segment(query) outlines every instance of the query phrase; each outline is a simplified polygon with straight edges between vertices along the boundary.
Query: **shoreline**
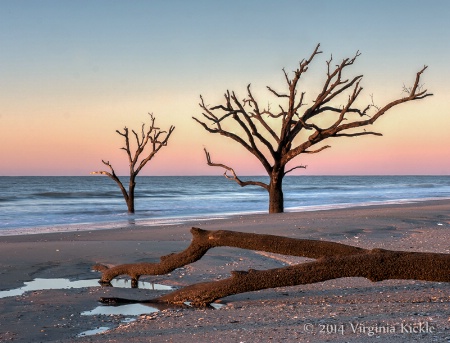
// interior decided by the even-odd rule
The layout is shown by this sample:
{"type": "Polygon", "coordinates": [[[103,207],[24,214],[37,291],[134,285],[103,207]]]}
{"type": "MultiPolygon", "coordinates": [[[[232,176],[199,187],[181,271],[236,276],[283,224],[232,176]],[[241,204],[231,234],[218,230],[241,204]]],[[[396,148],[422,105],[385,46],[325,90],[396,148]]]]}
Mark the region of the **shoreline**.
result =
{"type": "MultiPolygon", "coordinates": [[[[137,299],[147,299],[155,296],[150,290],[98,287],[31,291],[19,296],[0,298],[0,341],[31,342],[167,342],[183,340],[237,342],[267,341],[270,336],[274,341],[301,342],[356,342],[373,339],[393,342],[446,341],[450,335],[449,315],[450,311],[450,283],[423,282],[411,280],[390,280],[374,283],[362,278],[343,278],[309,285],[279,288],[240,294],[222,299],[225,306],[217,310],[174,307],[132,318],[133,322],[122,322],[130,316],[80,315],[96,308],[99,297],[123,297],[137,299]],[[366,332],[353,332],[349,323],[356,321],[366,328],[376,325],[394,327],[398,332],[379,333],[369,337],[366,332]],[[402,324],[417,324],[423,321],[436,328],[435,332],[414,334],[399,331],[402,324]],[[319,327],[324,324],[343,325],[344,332],[322,335],[319,327]],[[76,337],[81,333],[98,327],[110,327],[105,333],[83,337],[76,337]],[[311,324],[315,331],[305,332],[306,324],[311,324]]],[[[366,248],[450,253],[450,199],[394,205],[378,205],[321,211],[295,212],[233,216],[229,218],[201,221],[192,221],[176,225],[151,227],[138,225],[106,230],[44,233],[30,235],[0,236],[0,291],[15,289],[36,278],[81,280],[99,278],[100,274],[89,271],[96,262],[110,265],[148,261],[155,262],[162,256],[185,249],[192,239],[189,230],[193,225],[210,230],[232,230],[310,239],[328,240],[366,248]]],[[[302,258],[229,248],[216,248],[209,251],[201,260],[169,274],[142,278],[159,284],[178,287],[229,276],[232,270],[267,269],[303,262],[302,258]]]]}
{"type": "MultiPolygon", "coordinates": [[[[231,219],[235,217],[262,215],[268,214],[266,210],[249,212],[231,213],[215,213],[207,215],[171,217],[166,217],[150,219],[136,219],[131,217],[127,220],[116,221],[112,222],[97,222],[58,224],[50,226],[21,227],[13,228],[0,228],[0,237],[10,236],[29,235],[70,232],[101,230],[111,230],[118,229],[129,226],[144,226],[149,227],[166,226],[181,225],[193,222],[206,222],[216,220],[224,220],[231,219]]],[[[370,201],[362,203],[347,203],[286,208],[284,213],[298,213],[309,212],[330,211],[342,209],[351,209],[384,206],[392,206],[431,202],[450,201],[450,198],[439,198],[408,199],[379,201],[370,201]]]]}

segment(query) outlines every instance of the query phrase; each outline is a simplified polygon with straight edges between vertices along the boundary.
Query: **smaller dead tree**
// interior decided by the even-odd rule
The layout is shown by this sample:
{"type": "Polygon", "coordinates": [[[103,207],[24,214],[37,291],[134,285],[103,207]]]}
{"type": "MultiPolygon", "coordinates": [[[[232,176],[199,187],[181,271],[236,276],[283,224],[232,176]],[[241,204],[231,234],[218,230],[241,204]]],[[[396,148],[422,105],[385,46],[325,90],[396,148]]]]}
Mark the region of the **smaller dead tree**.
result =
{"type": "Polygon", "coordinates": [[[136,140],[136,149],[133,155],[131,151],[129,130],[126,126],[122,132],[118,130],[115,131],[125,139],[125,146],[120,149],[124,150],[127,154],[129,163],[129,181],[128,192],[114,170],[109,161],[102,161],[111,171],[95,171],[90,174],[96,174],[105,175],[109,177],[117,183],[122,193],[128,208],[128,213],[134,213],[135,211],[134,203],[135,195],[136,177],[143,168],[159,151],[162,147],[166,146],[170,136],[176,127],[170,126],[169,131],[163,131],[159,128],[155,126],[155,118],[153,114],[149,113],[150,119],[150,123],[147,129],[145,127],[145,123],[142,124],[140,133],[138,134],[135,130],[131,130],[136,140]],[[141,156],[148,145],[149,148],[142,159],[141,156]]]}

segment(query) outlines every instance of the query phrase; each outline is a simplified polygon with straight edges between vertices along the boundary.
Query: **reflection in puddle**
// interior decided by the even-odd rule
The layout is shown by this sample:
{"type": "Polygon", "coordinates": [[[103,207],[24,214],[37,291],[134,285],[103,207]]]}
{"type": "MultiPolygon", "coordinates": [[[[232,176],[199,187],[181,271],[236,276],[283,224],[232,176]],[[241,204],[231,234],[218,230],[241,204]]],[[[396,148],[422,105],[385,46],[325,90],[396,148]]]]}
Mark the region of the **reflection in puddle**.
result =
{"type": "Polygon", "coordinates": [[[123,323],[130,323],[136,321],[136,318],[126,318],[121,321],[123,323]]]}
{"type": "MultiPolygon", "coordinates": [[[[117,304],[111,305],[112,304],[98,306],[94,309],[90,311],[85,311],[80,314],[83,315],[111,315],[134,316],[138,316],[158,312],[165,309],[170,309],[176,307],[181,308],[185,308],[192,307],[190,302],[185,302],[184,305],[174,305],[157,303],[153,303],[148,302],[148,303],[117,304]]],[[[218,310],[226,306],[226,304],[222,303],[212,303],[207,307],[218,310]]]]}
{"type": "MultiPolygon", "coordinates": [[[[139,281],[138,284],[138,288],[141,289],[145,289],[163,291],[169,291],[174,289],[173,287],[165,285],[159,284],[158,284],[151,282],[139,281]]],[[[126,288],[131,288],[131,281],[127,279],[112,279],[111,283],[113,287],[126,288]]],[[[98,285],[98,279],[97,281],[96,279],[97,283],[98,285]]]]}
{"type": "Polygon", "coordinates": [[[81,337],[93,335],[106,332],[107,331],[112,328],[106,327],[98,327],[100,328],[85,331],[77,335],[77,337],[81,337]]]}
{"type": "MultiPolygon", "coordinates": [[[[26,282],[24,286],[20,288],[4,291],[0,291],[0,298],[15,296],[19,296],[28,291],[32,291],[56,289],[87,288],[85,287],[100,287],[98,279],[78,280],[71,281],[71,280],[62,278],[48,279],[36,278],[34,281],[26,282]]],[[[138,286],[140,289],[161,290],[173,290],[173,287],[169,286],[147,282],[139,281],[138,286]]],[[[111,281],[112,287],[125,288],[131,288],[131,282],[126,279],[115,279],[111,281]]]]}
{"type": "Polygon", "coordinates": [[[154,307],[148,306],[141,304],[126,304],[128,305],[112,306],[99,306],[94,309],[90,311],[85,311],[80,314],[83,315],[125,315],[138,316],[144,314],[154,313],[160,310],[154,307]]]}
{"type": "Polygon", "coordinates": [[[226,304],[218,303],[210,303],[212,304],[208,304],[215,309],[220,309],[226,306],[226,304]]]}
{"type": "MultiPolygon", "coordinates": [[[[207,306],[210,307],[211,307],[215,309],[219,309],[224,307],[227,305],[223,303],[211,303],[207,306]]],[[[184,305],[191,307],[191,302],[187,302],[189,301],[185,302],[184,301],[184,305]]]]}

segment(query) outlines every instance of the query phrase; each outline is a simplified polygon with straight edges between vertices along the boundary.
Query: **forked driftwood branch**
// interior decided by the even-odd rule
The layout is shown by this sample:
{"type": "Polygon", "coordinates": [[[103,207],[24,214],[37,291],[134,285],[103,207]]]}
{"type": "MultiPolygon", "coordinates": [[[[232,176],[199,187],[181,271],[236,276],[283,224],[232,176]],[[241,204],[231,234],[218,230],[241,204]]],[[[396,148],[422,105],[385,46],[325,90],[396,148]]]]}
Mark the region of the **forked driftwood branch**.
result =
{"type": "MultiPolygon", "coordinates": [[[[144,302],[181,304],[187,301],[196,306],[204,306],[218,299],[235,294],[271,288],[307,284],[345,277],[363,277],[375,282],[390,279],[407,279],[442,282],[450,282],[450,254],[395,251],[376,249],[370,250],[338,243],[325,241],[298,239],[279,236],[228,231],[209,231],[196,228],[191,228],[193,239],[188,248],[179,253],[162,256],[160,263],[140,263],[119,265],[111,268],[98,264],[93,268],[102,272],[101,283],[109,284],[111,280],[120,275],[129,275],[136,286],[140,275],[162,275],[198,260],[211,248],[223,246],[295,256],[313,258],[317,260],[287,267],[264,270],[233,271],[231,277],[224,280],[200,283],[185,287],[163,296],[144,302]]],[[[126,299],[104,298],[100,300],[109,303],[126,299]]]]}

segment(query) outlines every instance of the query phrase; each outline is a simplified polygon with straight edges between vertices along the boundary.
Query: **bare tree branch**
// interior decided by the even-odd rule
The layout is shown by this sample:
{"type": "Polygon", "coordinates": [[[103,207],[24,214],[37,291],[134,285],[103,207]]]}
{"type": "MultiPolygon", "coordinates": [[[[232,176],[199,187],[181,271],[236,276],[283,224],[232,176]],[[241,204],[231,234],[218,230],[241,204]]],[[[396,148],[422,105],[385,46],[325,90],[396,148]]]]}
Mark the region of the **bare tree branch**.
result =
{"type": "Polygon", "coordinates": [[[304,153],[309,154],[313,154],[318,153],[328,148],[331,148],[331,146],[327,145],[324,146],[318,149],[314,150],[305,150],[304,153]]]}
{"type": "MultiPolygon", "coordinates": [[[[280,138],[279,137],[272,129],[264,119],[263,120],[262,114],[266,112],[270,116],[272,116],[269,110],[270,108],[268,105],[268,111],[263,111],[263,113],[259,110],[259,108],[258,104],[254,98],[250,89],[250,83],[247,87],[248,95],[249,99],[245,100],[244,101],[254,108],[254,116],[263,126],[267,131],[275,140],[278,144],[280,142],[280,138]]],[[[273,156],[273,147],[267,141],[266,146],[270,145],[270,150],[273,156]]]]}
{"type": "Polygon", "coordinates": [[[300,165],[295,167],[294,167],[284,172],[284,176],[285,175],[297,169],[305,169],[308,167],[304,165],[300,165]]]}
{"type": "Polygon", "coordinates": [[[124,198],[127,203],[130,201],[129,194],[123,184],[119,178],[116,174],[113,167],[112,166],[109,161],[106,161],[102,160],[102,163],[106,165],[110,169],[111,173],[110,173],[106,171],[99,171],[91,172],[90,174],[94,175],[96,174],[101,175],[105,175],[109,177],[116,182],[116,183],[121,191],[124,198]]]}
{"type": "Polygon", "coordinates": [[[210,156],[209,152],[204,147],[205,156],[206,154],[207,163],[209,166],[220,167],[226,169],[226,170],[223,175],[228,179],[233,180],[242,187],[246,186],[251,185],[259,186],[267,190],[269,186],[266,184],[262,182],[254,181],[241,181],[235,172],[234,169],[226,165],[219,163],[213,163],[210,156]],[[227,175],[227,171],[231,172],[233,176],[227,175]]]}
{"type": "MultiPolygon", "coordinates": [[[[351,109],[349,105],[353,104],[360,93],[362,89],[356,84],[353,92],[349,99],[347,107],[340,111],[340,116],[336,122],[330,128],[316,132],[309,137],[308,141],[302,143],[290,151],[285,158],[286,162],[287,162],[305,151],[311,146],[331,137],[353,137],[367,135],[375,135],[380,136],[381,134],[373,132],[363,132],[355,134],[340,133],[344,131],[373,124],[376,120],[390,109],[402,103],[421,99],[433,95],[425,90],[420,91],[417,93],[410,92],[408,97],[405,97],[392,101],[383,107],[379,108],[373,104],[373,96],[372,99],[372,104],[368,105],[360,113],[365,114],[369,108],[373,107],[377,109],[377,111],[371,118],[364,120],[351,122],[343,124],[344,114],[350,112],[354,112],[358,113],[355,109],[351,109]]],[[[411,90],[417,91],[421,75],[427,67],[426,66],[416,74],[416,79],[414,84],[411,88],[411,90]]],[[[312,117],[307,111],[305,115],[308,119],[312,117]]]]}
{"type": "Polygon", "coordinates": [[[253,137],[254,136],[258,138],[269,150],[273,152],[273,148],[267,140],[259,134],[255,125],[250,121],[252,120],[249,114],[244,110],[243,105],[239,102],[234,94],[227,92],[225,95],[227,105],[225,106],[221,105],[208,109],[205,104],[202,98],[201,99],[200,107],[209,114],[213,111],[213,108],[226,111],[226,114],[221,118],[230,116],[245,132],[248,142],[235,133],[222,129],[220,122],[216,116],[211,113],[210,116],[218,120],[214,123],[218,126],[215,128],[211,128],[205,123],[194,117],[192,118],[205,128],[209,133],[217,133],[223,136],[228,137],[239,143],[257,158],[269,173],[271,167],[269,162],[258,147],[253,137]],[[241,120],[238,114],[243,115],[247,125],[241,120]],[[232,99],[238,109],[233,108],[231,101],[232,99]]]}
{"type": "Polygon", "coordinates": [[[275,91],[269,86],[267,86],[267,89],[271,92],[276,96],[280,98],[285,97],[285,98],[289,98],[289,95],[287,94],[280,94],[275,91]]]}
{"type": "Polygon", "coordinates": [[[355,137],[359,136],[368,135],[383,136],[381,133],[365,131],[361,132],[355,133],[348,133],[336,134],[332,137],[355,137]]]}
{"type": "Polygon", "coordinates": [[[416,78],[414,84],[411,88],[411,91],[408,96],[392,101],[383,107],[378,110],[370,119],[362,121],[358,121],[346,124],[343,124],[336,128],[336,132],[364,126],[372,124],[380,117],[393,107],[406,102],[423,99],[434,94],[428,93],[426,89],[416,93],[420,80],[421,74],[428,68],[425,66],[416,74],[416,78]]]}

